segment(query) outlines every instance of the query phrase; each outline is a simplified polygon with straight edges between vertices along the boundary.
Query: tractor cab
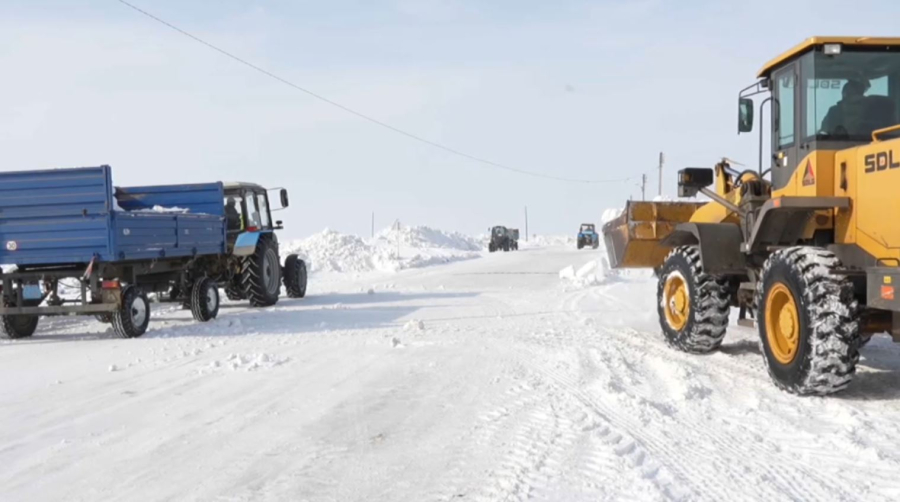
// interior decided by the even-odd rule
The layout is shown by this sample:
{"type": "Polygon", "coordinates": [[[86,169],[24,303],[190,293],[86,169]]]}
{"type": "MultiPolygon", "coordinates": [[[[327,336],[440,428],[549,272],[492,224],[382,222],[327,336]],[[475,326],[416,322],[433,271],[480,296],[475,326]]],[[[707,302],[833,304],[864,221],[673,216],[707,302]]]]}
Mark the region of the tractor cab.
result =
{"type": "Polygon", "coordinates": [[[224,184],[224,192],[225,196],[224,205],[229,237],[235,235],[246,232],[263,232],[282,229],[282,221],[273,221],[271,212],[288,207],[289,203],[287,189],[279,189],[280,207],[273,209],[269,201],[269,190],[257,184],[240,182],[230,182],[224,184]]]}
{"type": "Polygon", "coordinates": [[[579,234],[596,233],[595,230],[595,225],[591,223],[586,223],[581,225],[579,230],[579,234]]]}
{"type": "MultiPolygon", "coordinates": [[[[797,167],[812,153],[833,152],[868,144],[874,140],[900,136],[900,85],[900,38],[812,37],[767,63],[758,73],[759,81],[741,91],[739,98],[739,133],[752,131],[754,117],[754,102],[749,97],[765,93],[769,95],[760,102],[759,113],[761,120],[767,104],[770,111],[770,161],[764,161],[762,148],[763,132],[760,126],[760,174],[771,170],[772,187],[777,190],[787,185],[797,167]]],[[[810,184],[816,173],[808,172],[804,183],[810,184]]]]}

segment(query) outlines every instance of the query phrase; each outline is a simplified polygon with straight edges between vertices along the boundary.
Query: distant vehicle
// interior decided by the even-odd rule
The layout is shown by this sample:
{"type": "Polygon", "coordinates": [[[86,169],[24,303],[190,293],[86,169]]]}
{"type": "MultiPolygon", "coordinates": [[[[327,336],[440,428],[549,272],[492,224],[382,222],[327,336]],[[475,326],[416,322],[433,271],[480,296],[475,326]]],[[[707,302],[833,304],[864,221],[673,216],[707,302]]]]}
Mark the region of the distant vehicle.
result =
{"type": "MultiPolygon", "coordinates": [[[[518,245],[511,237],[510,229],[503,226],[495,226],[490,229],[491,237],[489,245],[489,252],[493,252],[501,250],[505,251],[509,251],[512,249],[517,249],[518,245]],[[513,247],[513,242],[515,242],[515,247],[513,247]]],[[[518,232],[516,229],[516,239],[518,236],[518,232]]]]}
{"type": "Polygon", "coordinates": [[[599,236],[596,231],[594,223],[583,223],[580,228],[577,238],[577,248],[581,249],[587,246],[590,246],[595,249],[599,247],[599,236]]]}

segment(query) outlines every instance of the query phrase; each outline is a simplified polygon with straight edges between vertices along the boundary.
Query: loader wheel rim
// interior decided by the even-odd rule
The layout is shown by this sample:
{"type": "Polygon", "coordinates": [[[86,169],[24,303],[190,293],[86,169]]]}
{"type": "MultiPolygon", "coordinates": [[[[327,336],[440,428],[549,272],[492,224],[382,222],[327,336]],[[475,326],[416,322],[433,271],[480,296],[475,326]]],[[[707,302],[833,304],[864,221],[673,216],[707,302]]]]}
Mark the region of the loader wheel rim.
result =
{"type": "Polygon", "coordinates": [[[800,333],[799,311],[793,295],[788,287],[781,282],[777,282],[771,288],[765,304],[766,326],[766,334],[769,346],[774,358],[781,364],[790,364],[796,357],[799,345],[800,333]]]}
{"type": "Polygon", "coordinates": [[[666,280],[664,287],[664,310],[667,322],[672,329],[679,331],[684,328],[687,323],[690,311],[690,298],[686,282],[680,275],[671,275],[666,280]]]}

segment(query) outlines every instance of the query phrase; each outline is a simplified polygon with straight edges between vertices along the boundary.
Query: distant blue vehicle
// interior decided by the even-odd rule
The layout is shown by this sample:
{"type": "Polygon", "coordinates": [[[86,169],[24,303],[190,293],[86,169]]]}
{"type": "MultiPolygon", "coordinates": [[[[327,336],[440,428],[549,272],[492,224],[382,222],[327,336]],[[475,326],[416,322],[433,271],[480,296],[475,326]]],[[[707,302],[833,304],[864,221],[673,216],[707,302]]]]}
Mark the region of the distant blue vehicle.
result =
{"type": "Polygon", "coordinates": [[[597,249],[599,246],[599,235],[595,229],[595,225],[591,223],[583,223],[580,228],[577,238],[577,248],[581,249],[587,246],[597,249]]]}
{"type": "MultiPolygon", "coordinates": [[[[150,307],[147,292],[161,293],[161,300],[179,302],[191,310],[194,319],[203,322],[216,318],[219,308],[219,283],[224,284],[230,296],[249,299],[254,307],[276,303],[282,280],[290,297],[303,297],[306,287],[306,265],[295,255],[288,256],[283,270],[279,262],[277,243],[273,231],[281,228],[281,222],[272,222],[266,190],[258,185],[213,183],[138,187],[113,187],[110,166],[0,173],[0,264],[16,266],[0,274],[0,337],[21,338],[33,335],[41,316],[66,315],[95,315],[100,321],[112,323],[116,334],[127,339],[143,335],[149,325],[150,307]],[[59,287],[66,279],[69,294],[59,287]]],[[[287,191],[281,188],[282,207],[287,207],[287,191]]]]}

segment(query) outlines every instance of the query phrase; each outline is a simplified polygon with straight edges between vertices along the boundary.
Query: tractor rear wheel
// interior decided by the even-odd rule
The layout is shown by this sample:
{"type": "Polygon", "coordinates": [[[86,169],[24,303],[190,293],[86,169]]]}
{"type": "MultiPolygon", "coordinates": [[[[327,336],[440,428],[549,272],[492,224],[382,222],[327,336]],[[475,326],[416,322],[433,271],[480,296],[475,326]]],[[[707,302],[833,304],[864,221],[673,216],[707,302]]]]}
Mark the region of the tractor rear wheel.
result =
{"type": "Polygon", "coordinates": [[[262,307],[274,305],[278,300],[281,284],[281,271],[277,246],[270,236],[264,235],[259,238],[254,254],[247,257],[243,260],[241,282],[244,296],[249,300],[251,305],[255,307],[262,307]]]}
{"type": "Polygon", "coordinates": [[[668,344],[682,351],[694,353],[706,353],[714,350],[720,346],[726,331],[730,309],[730,294],[727,280],[704,272],[701,267],[699,249],[695,246],[684,246],[673,249],[658,272],[657,306],[660,324],[668,344]]]}
{"type": "Polygon", "coordinates": [[[761,349],[767,362],[769,373],[776,385],[787,392],[803,395],[827,395],[844,389],[852,380],[859,357],[860,336],[859,331],[859,307],[850,278],[835,272],[840,268],[840,260],[832,253],[820,248],[797,246],[774,252],[765,263],[756,294],[761,349]]]}

